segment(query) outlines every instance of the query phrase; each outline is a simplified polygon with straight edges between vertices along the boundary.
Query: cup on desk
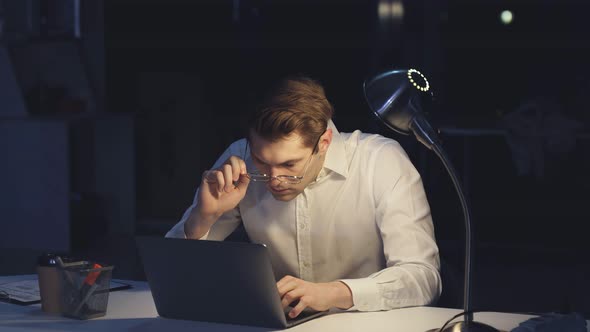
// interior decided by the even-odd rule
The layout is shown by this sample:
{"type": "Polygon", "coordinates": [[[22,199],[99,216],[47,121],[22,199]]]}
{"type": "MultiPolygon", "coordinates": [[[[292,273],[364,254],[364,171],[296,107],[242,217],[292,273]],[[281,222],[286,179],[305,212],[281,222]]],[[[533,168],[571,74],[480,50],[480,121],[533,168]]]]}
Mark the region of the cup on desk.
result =
{"type": "Polygon", "coordinates": [[[41,299],[41,306],[43,311],[49,313],[61,313],[60,297],[61,293],[61,279],[57,268],[56,255],[54,254],[45,254],[38,257],[37,268],[40,295],[41,299]]]}

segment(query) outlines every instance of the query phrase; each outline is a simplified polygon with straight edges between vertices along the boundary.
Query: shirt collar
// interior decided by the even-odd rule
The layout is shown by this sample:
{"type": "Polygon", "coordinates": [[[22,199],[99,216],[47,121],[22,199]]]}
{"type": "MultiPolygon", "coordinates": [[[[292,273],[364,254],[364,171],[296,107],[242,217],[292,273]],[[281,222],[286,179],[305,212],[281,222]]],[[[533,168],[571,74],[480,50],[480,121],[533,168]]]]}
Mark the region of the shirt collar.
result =
{"type": "Polygon", "coordinates": [[[344,141],[332,120],[330,120],[328,124],[328,128],[332,129],[333,134],[331,143],[328,149],[324,163],[323,168],[330,170],[337,173],[346,178],[348,175],[348,165],[346,157],[345,146],[344,141]]]}

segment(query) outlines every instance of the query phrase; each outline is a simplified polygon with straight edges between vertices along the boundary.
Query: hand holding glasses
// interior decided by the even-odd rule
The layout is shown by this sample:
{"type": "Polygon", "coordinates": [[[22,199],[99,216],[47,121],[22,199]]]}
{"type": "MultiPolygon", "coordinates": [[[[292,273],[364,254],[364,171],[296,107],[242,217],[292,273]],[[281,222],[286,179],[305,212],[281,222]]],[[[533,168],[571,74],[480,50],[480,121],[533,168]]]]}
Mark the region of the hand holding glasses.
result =
{"type": "Polygon", "coordinates": [[[234,208],[244,197],[250,180],[246,173],[246,163],[239,157],[235,156],[231,156],[218,169],[209,170],[204,172],[198,195],[198,211],[195,211],[201,219],[206,219],[206,224],[211,225],[222,214],[234,208]]]}
{"type": "MultiPolygon", "coordinates": [[[[276,180],[282,183],[293,184],[300,184],[306,175],[313,156],[317,154],[318,144],[323,132],[319,137],[309,158],[306,163],[302,175],[283,175],[273,176],[262,173],[248,173],[246,168],[245,157],[232,156],[226,160],[222,166],[216,169],[205,171],[202,180],[197,196],[198,208],[191,211],[191,216],[184,225],[185,234],[190,238],[200,238],[206,234],[212,226],[222,214],[236,207],[244,197],[250,181],[257,182],[267,182],[276,180]]],[[[244,154],[249,150],[247,144],[244,154]]]]}

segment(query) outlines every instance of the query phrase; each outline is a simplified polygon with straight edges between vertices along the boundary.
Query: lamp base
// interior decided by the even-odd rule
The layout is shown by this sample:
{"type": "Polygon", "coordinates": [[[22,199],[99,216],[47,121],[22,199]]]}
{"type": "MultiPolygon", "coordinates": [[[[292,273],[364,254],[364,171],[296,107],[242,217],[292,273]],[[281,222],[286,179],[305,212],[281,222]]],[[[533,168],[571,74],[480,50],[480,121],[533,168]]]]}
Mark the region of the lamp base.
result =
{"type": "MultiPolygon", "coordinates": [[[[478,322],[472,321],[467,324],[463,321],[462,321],[451,324],[445,328],[442,332],[501,332],[501,331],[486,324],[478,322]]],[[[439,332],[438,328],[434,329],[431,329],[425,332],[439,332]]]]}

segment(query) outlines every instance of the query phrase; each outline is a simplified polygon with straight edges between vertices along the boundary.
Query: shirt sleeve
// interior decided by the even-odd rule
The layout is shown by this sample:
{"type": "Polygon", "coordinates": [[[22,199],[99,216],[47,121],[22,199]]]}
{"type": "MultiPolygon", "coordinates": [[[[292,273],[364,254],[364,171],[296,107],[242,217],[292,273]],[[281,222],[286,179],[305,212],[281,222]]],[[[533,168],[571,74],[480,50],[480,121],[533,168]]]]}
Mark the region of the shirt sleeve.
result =
{"type": "Polygon", "coordinates": [[[387,310],[403,307],[428,305],[433,303],[440,295],[442,289],[439,270],[440,265],[438,248],[435,241],[433,225],[429,206],[420,176],[415,168],[399,144],[393,140],[380,148],[369,166],[367,175],[372,180],[376,212],[376,222],[381,234],[386,265],[384,269],[365,278],[341,280],[351,289],[354,306],[348,310],[370,311],[387,310]]]}
{"type": "MultiPolygon", "coordinates": [[[[222,241],[234,231],[238,227],[241,222],[239,207],[238,207],[226,212],[218,219],[204,236],[198,240],[213,240],[222,241]]],[[[172,238],[187,238],[184,228],[185,222],[190,218],[192,213],[197,207],[198,195],[200,188],[197,188],[192,204],[184,213],[180,221],[169,230],[165,236],[172,238]]],[[[245,140],[242,139],[231,144],[217,160],[211,169],[219,168],[230,156],[235,155],[243,158],[246,144],[245,140]]]]}

